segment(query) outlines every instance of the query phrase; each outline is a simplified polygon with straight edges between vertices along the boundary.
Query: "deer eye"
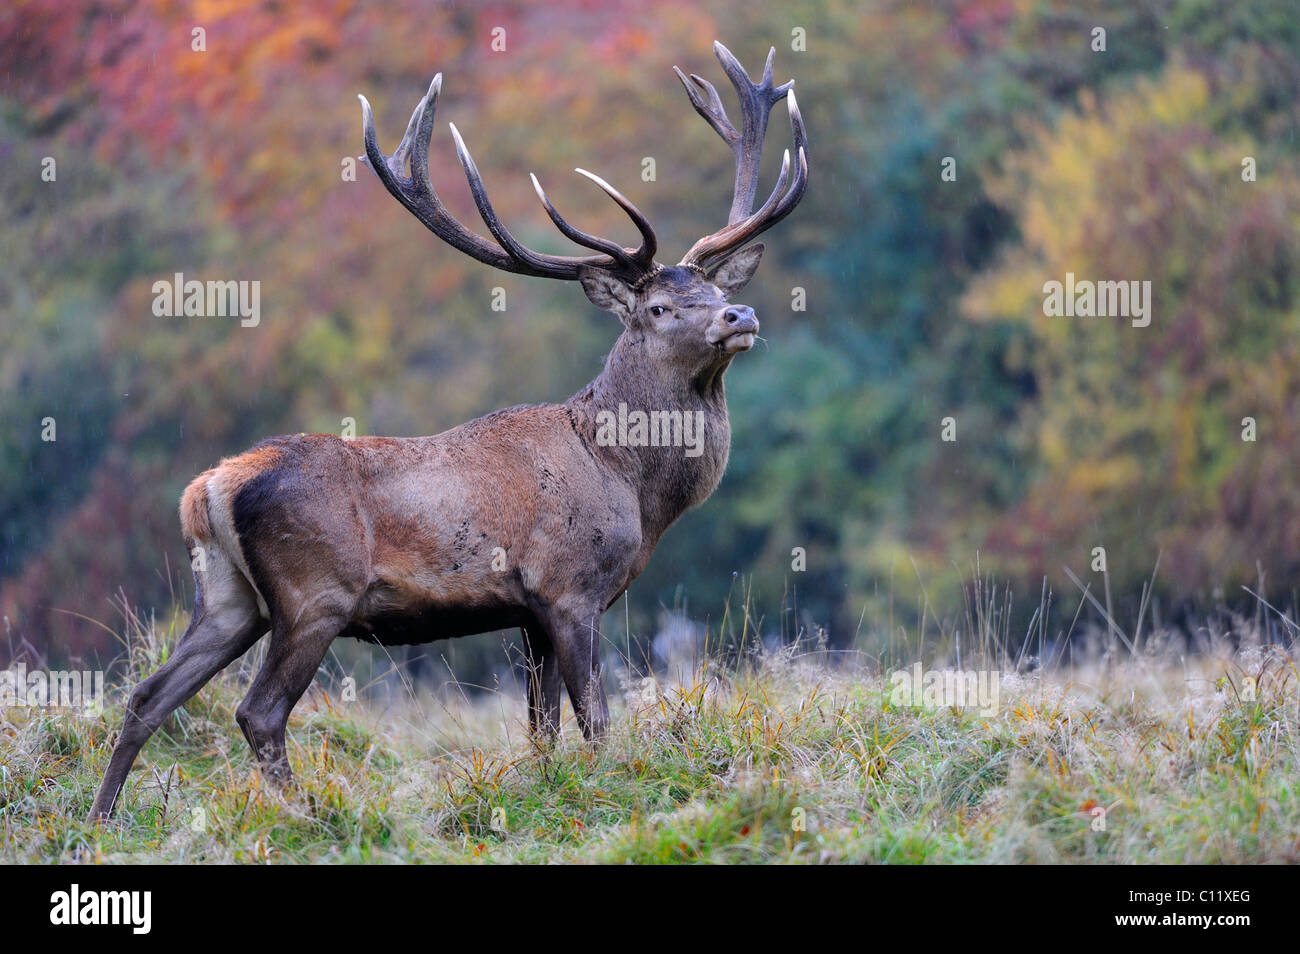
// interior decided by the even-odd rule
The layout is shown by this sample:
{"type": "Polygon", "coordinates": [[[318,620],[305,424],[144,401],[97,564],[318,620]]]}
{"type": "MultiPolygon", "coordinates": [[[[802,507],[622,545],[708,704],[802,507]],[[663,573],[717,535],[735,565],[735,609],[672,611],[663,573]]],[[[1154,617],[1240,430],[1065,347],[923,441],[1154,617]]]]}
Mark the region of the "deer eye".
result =
{"type": "Polygon", "coordinates": [[[656,305],[651,307],[650,310],[652,316],[657,317],[661,316],[667,309],[665,307],[656,305]]]}

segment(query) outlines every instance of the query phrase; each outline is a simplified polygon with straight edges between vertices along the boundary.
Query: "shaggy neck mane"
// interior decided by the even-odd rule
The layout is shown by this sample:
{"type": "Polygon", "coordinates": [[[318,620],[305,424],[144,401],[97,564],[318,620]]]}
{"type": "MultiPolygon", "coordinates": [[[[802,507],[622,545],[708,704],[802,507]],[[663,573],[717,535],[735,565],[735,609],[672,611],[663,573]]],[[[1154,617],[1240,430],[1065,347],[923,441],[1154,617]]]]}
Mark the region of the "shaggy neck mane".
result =
{"type": "Polygon", "coordinates": [[[719,484],[729,456],[730,430],[723,377],[731,359],[729,355],[692,377],[684,377],[657,367],[646,355],[644,333],[628,328],[616,342],[600,375],[566,404],[586,422],[585,434],[594,436],[598,411],[618,412],[621,403],[630,411],[676,411],[703,416],[703,447],[699,456],[687,457],[683,446],[641,447],[600,446],[592,439],[592,452],[607,461],[638,490],[642,509],[642,531],[648,540],[655,540],[687,509],[704,501],[719,484]]]}

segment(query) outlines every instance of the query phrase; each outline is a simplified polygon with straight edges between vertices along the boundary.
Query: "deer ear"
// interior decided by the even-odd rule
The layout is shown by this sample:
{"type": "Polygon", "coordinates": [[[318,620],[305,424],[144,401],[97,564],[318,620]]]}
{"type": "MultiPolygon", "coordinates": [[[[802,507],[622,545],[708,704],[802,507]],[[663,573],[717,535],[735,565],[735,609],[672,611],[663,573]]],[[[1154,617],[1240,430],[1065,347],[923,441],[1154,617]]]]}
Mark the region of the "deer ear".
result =
{"type": "Polygon", "coordinates": [[[765,248],[762,243],[747,246],[733,253],[713,268],[707,275],[708,279],[720,288],[726,296],[740,292],[752,278],[758,266],[765,248]]]}
{"type": "Polygon", "coordinates": [[[599,308],[613,312],[626,321],[630,315],[635,302],[635,294],[629,285],[606,270],[587,266],[579,266],[578,276],[583,289],[590,301],[599,308]]]}

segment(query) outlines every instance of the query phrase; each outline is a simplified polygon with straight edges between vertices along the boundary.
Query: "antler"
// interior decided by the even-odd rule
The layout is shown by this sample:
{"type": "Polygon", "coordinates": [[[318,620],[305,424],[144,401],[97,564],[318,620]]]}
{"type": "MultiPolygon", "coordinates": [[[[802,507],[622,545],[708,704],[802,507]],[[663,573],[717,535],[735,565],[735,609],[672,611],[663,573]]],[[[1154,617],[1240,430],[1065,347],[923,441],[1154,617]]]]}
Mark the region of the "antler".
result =
{"type": "Polygon", "coordinates": [[[737,93],[741,105],[742,128],[739,132],[728,118],[715,87],[698,75],[690,74],[693,87],[681,70],[673,67],[695,109],[730,147],[735,157],[736,169],[733,199],[727,226],[695,243],[679,264],[703,268],[748,242],[789,214],[802,198],[807,185],[806,133],[793,90],[794,80],[777,87],[773,85],[774,47],[769,51],[761,82],[753,83],[740,63],[722,43],[714,41],[715,54],[737,93]],[[786,191],[791,161],[790,150],[785,151],[780,175],[771,195],[757,212],[751,212],[756,192],[761,153],[771,108],[783,98],[787,100],[796,159],[794,178],[786,191]]]}
{"type": "Polygon", "coordinates": [[[372,110],[366,98],[360,94],[367,161],[392,195],[438,237],[474,259],[507,272],[564,280],[576,280],[581,266],[604,268],[634,280],[653,271],[657,240],[647,219],[629,200],[602,179],[581,169],[575,170],[593,181],[628,214],[643,238],[640,247],[633,250],[574,228],[559,215],[534,176],[530,177],[536,191],[551,220],[571,241],[604,254],[584,257],[562,256],[535,252],[518,242],[503,225],[491,204],[476,165],[454,123],[449,126],[477,208],[496,243],[489,242],[460,223],[444,207],[429,179],[428,154],[436,105],[443,79],[439,72],[413,112],[403,139],[392,156],[385,156],[378,147],[372,110]],[[410,176],[404,173],[409,156],[410,176]]]}

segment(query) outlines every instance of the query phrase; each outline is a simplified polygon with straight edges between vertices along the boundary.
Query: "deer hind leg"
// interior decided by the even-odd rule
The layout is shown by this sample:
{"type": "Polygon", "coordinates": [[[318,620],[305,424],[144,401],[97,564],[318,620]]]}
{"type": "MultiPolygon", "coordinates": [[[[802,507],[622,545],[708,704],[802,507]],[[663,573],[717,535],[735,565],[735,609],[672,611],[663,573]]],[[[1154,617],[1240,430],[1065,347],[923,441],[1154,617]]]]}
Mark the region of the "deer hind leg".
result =
{"type": "Polygon", "coordinates": [[[196,575],[196,605],[190,624],[165,664],[133,690],[126,707],[123,727],[90,813],[91,821],[110,818],[133,763],[148,739],[171,713],[200,690],[215,675],[246,652],[265,632],[254,592],[221,551],[214,547],[210,552],[207,571],[196,575]]]}
{"type": "Polygon", "coordinates": [[[545,745],[552,741],[558,732],[560,724],[561,694],[561,677],[558,658],[550,639],[543,627],[535,624],[521,630],[526,654],[527,676],[527,691],[530,731],[535,742],[545,745]]]}
{"type": "Polygon", "coordinates": [[[599,626],[602,613],[598,610],[581,610],[573,611],[552,607],[545,615],[544,621],[559,663],[559,668],[584,737],[591,742],[599,741],[607,730],[609,718],[607,701],[601,677],[600,642],[601,636],[599,626]]]}
{"type": "Polygon", "coordinates": [[[276,612],[273,608],[273,630],[266,658],[248,693],[237,709],[236,718],[265,777],[282,786],[292,778],[286,750],[286,730],[290,713],[311,684],[331,644],[347,625],[348,615],[340,611],[329,609],[302,611],[291,623],[289,614],[276,612]]]}

